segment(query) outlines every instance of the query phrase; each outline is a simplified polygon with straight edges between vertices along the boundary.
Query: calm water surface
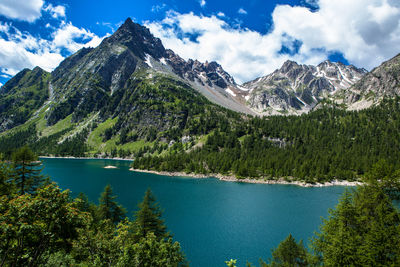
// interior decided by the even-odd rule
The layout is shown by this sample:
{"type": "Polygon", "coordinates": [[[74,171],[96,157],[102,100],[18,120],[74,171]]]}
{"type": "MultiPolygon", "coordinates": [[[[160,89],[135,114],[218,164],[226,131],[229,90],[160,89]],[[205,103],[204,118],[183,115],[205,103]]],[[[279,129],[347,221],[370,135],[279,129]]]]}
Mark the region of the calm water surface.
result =
{"type": "Polygon", "coordinates": [[[114,193],[118,195],[118,200],[129,212],[129,216],[136,210],[137,204],[141,201],[146,189],[150,187],[164,211],[163,217],[169,230],[174,234],[174,239],[180,242],[183,249],[191,266],[224,266],[224,260],[238,259],[238,266],[245,266],[246,260],[258,265],[258,260],[261,256],[265,261],[271,256],[270,250],[275,247],[290,233],[297,239],[308,240],[318,228],[321,222],[321,216],[326,217],[330,208],[334,208],[345,187],[304,188],[288,185],[270,185],[224,182],[214,178],[204,179],[198,179],[175,177],[170,177],[129,171],[129,161],[73,159],[43,159],[45,167],[44,171],[64,189],[70,189],[74,197],[80,192],[84,192],[90,200],[97,203],[99,197],[105,186],[109,183],[113,188],[114,193]],[[114,165],[119,169],[103,169],[108,165],[114,165]]]}

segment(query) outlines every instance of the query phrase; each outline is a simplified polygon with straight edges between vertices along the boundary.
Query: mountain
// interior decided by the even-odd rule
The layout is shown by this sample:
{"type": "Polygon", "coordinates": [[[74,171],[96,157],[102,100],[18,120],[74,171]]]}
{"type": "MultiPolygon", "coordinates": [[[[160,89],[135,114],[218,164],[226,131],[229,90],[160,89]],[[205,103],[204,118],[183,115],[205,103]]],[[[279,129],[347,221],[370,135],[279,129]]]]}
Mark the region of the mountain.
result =
{"type": "MultiPolygon", "coordinates": [[[[336,102],[345,108],[356,104],[377,89],[376,96],[396,94],[398,59],[391,60],[367,75],[365,70],[343,64],[326,61],[317,66],[301,65],[291,61],[285,62],[281,68],[268,75],[240,85],[216,62],[202,62],[182,58],[173,51],[164,47],[159,39],[153,36],[147,28],[127,19],[115,33],[101,42],[97,48],[83,48],[63,61],[53,72],[48,73],[37,67],[32,70],[25,69],[7,82],[0,90],[0,149],[4,152],[28,143],[39,153],[58,155],[122,155],[126,156],[141,155],[150,149],[157,154],[178,147],[189,151],[201,147],[211,133],[234,127],[235,131],[227,142],[231,145],[235,143],[233,135],[237,137],[245,135],[244,125],[249,119],[248,115],[301,114],[315,109],[327,100],[336,102]]],[[[286,141],[274,136],[270,141],[284,146],[286,141]]]]}
{"type": "Polygon", "coordinates": [[[353,85],[365,75],[366,70],[357,68],[351,65],[347,66],[341,63],[335,63],[328,61],[324,61],[317,66],[307,65],[300,65],[292,61],[286,61],[281,68],[266,76],[255,79],[242,85],[249,90],[249,94],[245,96],[247,100],[247,104],[253,109],[263,115],[280,114],[299,114],[308,112],[316,106],[321,100],[332,98],[337,92],[348,88],[353,85]]]}
{"type": "Polygon", "coordinates": [[[215,62],[202,63],[191,60],[185,61],[172,51],[164,48],[160,40],[152,35],[148,29],[127,19],[123,25],[111,36],[107,38],[96,48],[83,48],[63,61],[51,74],[37,68],[33,70],[24,70],[8,81],[1,89],[3,108],[1,115],[2,121],[2,130],[13,129],[3,133],[1,142],[4,150],[11,149],[28,142],[38,151],[42,153],[65,155],[71,154],[82,155],[88,151],[93,154],[112,153],[116,148],[129,154],[145,147],[153,146],[154,142],[165,144],[173,143],[182,139],[188,140],[210,132],[228,121],[238,121],[241,115],[223,107],[229,107],[247,113],[252,112],[227,92],[231,88],[235,90],[235,80],[215,62]],[[12,104],[14,109],[5,109],[12,104]],[[35,88],[36,92],[26,94],[35,88]],[[225,118],[222,123],[219,118],[225,118]]]}
{"type": "Polygon", "coordinates": [[[380,102],[383,98],[387,97],[391,98],[400,95],[400,54],[383,63],[368,73],[358,82],[351,87],[341,92],[340,96],[343,101],[347,105],[349,109],[358,109],[367,108],[380,102]]]}
{"type": "Polygon", "coordinates": [[[77,122],[91,112],[98,111],[108,103],[110,98],[120,90],[130,87],[136,83],[138,79],[147,78],[163,75],[185,83],[196,89],[212,101],[225,107],[238,111],[250,113],[252,112],[223,90],[233,87],[235,83],[232,77],[223,70],[221,66],[214,62],[203,64],[194,60],[185,61],[173,52],[164,48],[160,40],[152,35],[148,29],[127,19],[123,25],[111,36],[107,38],[96,48],[84,48],[62,62],[52,73],[51,86],[54,92],[54,101],[47,116],[48,124],[53,125],[73,112],[73,121],[77,122]]]}

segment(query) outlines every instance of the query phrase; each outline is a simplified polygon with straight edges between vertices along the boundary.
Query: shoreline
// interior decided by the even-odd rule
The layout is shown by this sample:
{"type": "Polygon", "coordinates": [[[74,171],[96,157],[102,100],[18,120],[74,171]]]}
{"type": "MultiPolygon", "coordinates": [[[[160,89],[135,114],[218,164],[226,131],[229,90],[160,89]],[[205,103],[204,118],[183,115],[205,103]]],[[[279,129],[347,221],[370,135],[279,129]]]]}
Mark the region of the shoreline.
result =
{"type": "Polygon", "coordinates": [[[339,186],[358,186],[364,184],[361,182],[355,182],[334,180],[329,182],[312,184],[301,181],[286,181],[283,179],[274,180],[258,179],[252,179],[248,178],[238,179],[234,176],[223,175],[219,174],[208,174],[210,175],[188,173],[178,172],[172,172],[144,170],[131,168],[128,170],[136,172],[149,173],[158,175],[183,177],[203,179],[201,178],[215,178],[221,180],[221,181],[232,182],[250,183],[257,184],[267,184],[272,185],[276,184],[281,185],[294,185],[302,187],[316,187],[339,186]]]}
{"type": "Polygon", "coordinates": [[[79,157],[67,156],[63,157],[49,156],[38,156],[38,158],[56,159],[84,159],[103,160],[101,159],[108,160],[114,160],[133,161],[133,159],[119,158],[111,158],[93,157],[79,157]]]}
{"type": "MultiPolygon", "coordinates": [[[[136,169],[130,168],[129,171],[140,172],[145,173],[149,173],[157,175],[169,176],[184,177],[201,179],[204,178],[214,178],[218,179],[222,181],[231,182],[250,183],[254,184],[285,185],[294,185],[302,187],[316,187],[339,186],[347,186],[351,187],[358,186],[364,184],[361,182],[354,182],[343,180],[333,180],[329,182],[321,183],[315,183],[313,184],[302,181],[288,181],[281,178],[276,180],[256,179],[247,178],[239,179],[232,175],[210,174],[206,175],[202,174],[187,173],[181,172],[175,172],[157,171],[136,169]]],[[[119,158],[83,157],[79,157],[67,156],[63,157],[49,156],[39,156],[39,158],[58,159],[74,159],[107,160],[114,160],[133,161],[133,159],[119,158]]],[[[105,169],[114,169],[109,166],[105,169]]]]}

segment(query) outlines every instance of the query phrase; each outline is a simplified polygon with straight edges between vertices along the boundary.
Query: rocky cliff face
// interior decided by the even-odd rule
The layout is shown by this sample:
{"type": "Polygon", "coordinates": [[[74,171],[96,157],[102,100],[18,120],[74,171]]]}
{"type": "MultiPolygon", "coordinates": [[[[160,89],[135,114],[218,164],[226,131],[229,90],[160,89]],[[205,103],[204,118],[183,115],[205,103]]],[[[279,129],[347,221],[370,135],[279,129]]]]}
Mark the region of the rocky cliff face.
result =
{"type": "Polygon", "coordinates": [[[299,114],[310,111],[314,107],[324,98],[331,98],[338,91],[349,88],[364,76],[366,72],[364,69],[359,69],[353,66],[347,66],[343,64],[325,61],[317,66],[305,65],[300,65],[292,61],[286,61],[281,68],[268,75],[246,83],[242,86],[249,89],[249,93],[246,97],[247,103],[251,108],[264,115],[275,114],[299,114]]]}
{"type": "Polygon", "coordinates": [[[348,105],[349,109],[360,109],[369,107],[374,104],[378,103],[383,97],[392,97],[400,95],[400,54],[385,62],[381,65],[365,75],[362,79],[351,87],[341,92],[340,97],[343,99],[344,103],[348,105]]]}
{"type": "Polygon", "coordinates": [[[166,50],[166,58],[163,62],[171,67],[174,73],[186,81],[191,86],[197,90],[211,101],[224,107],[232,110],[248,114],[256,114],[253,110],[246,106],[244,97],[247,93],[247,90],[238,86],[232,77],[216,62],[208,62],[202,63],[196,60],[189,59],[187,62],[171,50],[166,50]]]}

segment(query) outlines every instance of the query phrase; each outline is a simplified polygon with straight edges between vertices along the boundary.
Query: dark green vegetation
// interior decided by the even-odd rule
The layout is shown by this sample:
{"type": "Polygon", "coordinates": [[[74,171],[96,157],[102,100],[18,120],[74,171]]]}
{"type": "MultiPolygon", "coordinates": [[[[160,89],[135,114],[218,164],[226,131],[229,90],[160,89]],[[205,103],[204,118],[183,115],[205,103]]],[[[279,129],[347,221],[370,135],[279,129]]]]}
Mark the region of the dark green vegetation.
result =
{"type": "MultiPolygon", "coordinates": [[[[119,116],[103,121],[98,117],[79,131],[73,130],[71,125],[48,136],[38,134],[37,126],[33,125],[0,137],[0,148],[7,156],[14,148],[29,144],[36,153],[63,156],[88,156],[135,157],[133,168],[163,171],[177,171],[193,173],[234,175],[239,178],[248,177],[267,179],[275,179],[283,177],[311,182],[321,182],[339,179],[355,180],[364,175],[375,162],[385,159],[398,170],[400,154],[399,146],[400,140],[400,107],[398,99],[385,100],[378,106],[366,110],[350,112],[328,105],[308,114],[300,116],[275,116],[263,118],[252,118],[229,111],[212,104],[192,89],[182,84],[178,84],[166,78],[159,78],[151,85],[148,80],[140,81],[133,91],[120,96],[116,93],[113,97],[117,98],[119,116]],[[137,103],[132,107],[128,103],[137,103]]],[[[112,101],[103,108],[105,115],[111,109],[112,101]]]]}
{"type": "MultiPolygon", "coordinates": [[[[373,166],[365,181],[365,185],[359,187],[355,190],[345,192],[335,209],[330,210],[328,219],[324,219],[322,224],[311,240],[310,249],[306,249],[301,240],[299,243],[290,235],[278,245],[276,249],[272,251],[272,257],[267,264],[261,259],[259,264],[265,267],[332,266],[399,266],[400,262],[400,211],[393,203],[399,199],[400,171],[395,171],[386,161],[381,161],[373,166]]],[[[226,262],[228,266],[235,266],[236,261],[226,262]]],[[[249,262],[247,266],[252,266],[249,262]]]]}
{"type": "Polygon", "coordinates": [[[25,69],[19,73],[11,80],[3,86],[0,92],[0,131],[3,131],[24,123],[33,115],[36,110],[40,108],[49,97],[48,81],[51,75],[37,66],[34,70],[25,69]]]}
{"type": "MultiPolygon", "coordinates": [[[[149,80],[145,78],[136,78],[132,80],[131,90],[119,91],[108,98],[99,113],[86,116],[85,125],[81,125],[72,122],[73,118],[69,116],[54,125],[40,130],[45,120],[44,115],[0,136],[0,150],[7,155],[14,149],[27,144],[37,153],[44,155],[69,156],[88,156],[99,155],[117,157],[129,157],[140,156],[150,151],[157,154],[167,149],[170,142],[179,142],[183,136],[190,136],[194,138],[207,134],[216,129],[224,129],[231,123],[240,121],[241,115],[213,104],[204,97],[185,84],[166,77],[160,77],[149,80]]],[[[77,110],[73,112],[82,112],[77,110]]]]}
{"type": "Polygon", "coordinates": [[[336,179],[354,180],[364,175],[375,162],[385,159],[398,170],[400,154],[400,108],[399,99],[385,100],[378,106],[366,110],[350,112],[327,106],[305,115],[299,116],[276,116],[261,118],[253,118],[234,124],[227,122],[224,128],[218,128],[210,134],[203,146],[186,150],[179,142],[168,154],[160,156],[145,155],[134,161],[133,167],[139,169],[148,169],[160,171],[180,171],[190,173],[210,173],[233,174],[239,177],[249,177],[273,179],[277,177],[292,177],[310,182],[321,182],[336,179]]]}
{"type": "Polygon", "coordinates": [[[45,180],[38,183],[40,173],[22,172],[20,166],[31,166],[36,158],[28,148],[24,147],[13,155],[13,164],[1,160],[0,165],[0,266],[182,266],[186,265],[184,256],[178,242],[173,242],[170,234],[166,232],[166,228],[161,217],[161,212],[150,190],[148,190],[132,221],[125,217],[125,211],[116,201],[110,186],[106,187],[100,198],[98,206],[88,201],[86,196],[82,194],[76,199],[71,198],[68,190],[62,192],[57,185],[45,180]],[[19,189],[23,180],[26,180],[23,189],[19,189]]]}

